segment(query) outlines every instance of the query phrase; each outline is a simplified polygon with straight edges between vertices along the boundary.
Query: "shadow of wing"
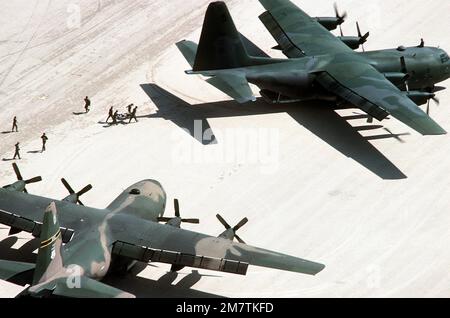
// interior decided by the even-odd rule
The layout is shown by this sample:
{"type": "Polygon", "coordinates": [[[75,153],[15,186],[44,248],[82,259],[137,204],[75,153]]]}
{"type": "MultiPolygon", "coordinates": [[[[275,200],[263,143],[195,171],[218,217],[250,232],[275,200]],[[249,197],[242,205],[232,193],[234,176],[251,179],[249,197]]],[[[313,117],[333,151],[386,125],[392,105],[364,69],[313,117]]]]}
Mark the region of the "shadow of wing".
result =
{"type": "Polygon", "coordinates": [[[223,296],[207,293],[182,286],[172,285],[174,275],[176,279],[176,273],[171,273],[169,272],[161,277],[159,280],[153,280],[135,276],[129,275],[122,277],[107,277],[103,282],[132,294],[139,298],[223,298],[223,296]]]}
{"type": "MultiPolygon", "coordinates": [[[[146,84],[141,86],[158,108],[158,112],[148,117],[157,118],[162,118],[173,121],[180,127],[188,128],[192,135],[195,127],[194,119],[200,119],[207,124],[207,119],[256,115],[275,113],[287,113],[300,124],[344,155],[353,159],[371,171],[382,179],[393,180],[408,178],[403,173],[365,138],[356,129],[365,130],[375,129],[382,127],[378,125],[368,125],[357,128],[353,127],[330,107],[329,103],[323,102],[310,102],[274,105],[259,99],[255,102],[239,104],[234,101],[224,101],[191,105],[155,84],[146,84]]],[[[204,128],[210,129],[208,123],[204,128]]]]}
{"type": "Polygon", "coordinates": [[[295,111],[289,111],[288,114],[300,124],[311,132],[347,157],[351,158],[381,178],[388,180],[395,180],[408,178],[403,173],[365,138],[358,133],[352,126],[331,108],[323,103],[310,103],[312,104],[299,106],[295,111]]]}

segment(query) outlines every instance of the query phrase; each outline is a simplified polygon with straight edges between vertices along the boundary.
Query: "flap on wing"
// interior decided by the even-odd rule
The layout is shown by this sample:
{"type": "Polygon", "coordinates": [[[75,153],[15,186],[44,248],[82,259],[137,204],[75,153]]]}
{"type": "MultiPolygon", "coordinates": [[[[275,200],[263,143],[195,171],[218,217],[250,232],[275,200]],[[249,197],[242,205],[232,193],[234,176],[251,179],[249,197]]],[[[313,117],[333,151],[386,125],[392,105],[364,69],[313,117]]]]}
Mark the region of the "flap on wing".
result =
{"type": "Polygon", "coordinates": [[[155,262],[205,269],[242,275],[246,275],[249,263],[230,260],[223,258],[217,258],[194,255],[183,253],[164,250],[161,250],[138,246],[119,241],[114,244],[113,251],[115,255],[127,257],[143,262],[155,262]]]}
{"type": "Polygon", "coordinates": [[[287,56],[291,55],[298,58],[299,52],[310,56],[334,53],[348,53],[353,51],[348,46],[331,33],[314,19],[312,18],[293,3],[287,0],[259,0],[260,2],[268,12],[263,14],[260,18],[266,27],[280,45],[286,52],[287,56]]]}
{"type": "Polygon", "coordinates": [[[283,54],[289,58],[299,58],[305,56],[305,53],[294,43],[291,40],[286,34],[277,22],[273,17],[269,11],[267,11],[262,14],[258,17],[278,44],[278,48],[283,52],[283,54]]]}
{"type": "Polygon", "coordinates": [[[334,93],[343,99],[358,107],[364,111],[371,116],[375,118],[380,121],[386,118],[390,114],[382,108],[366,99],[350,89],[340,83],[334,78],[330,74],[323,72],[316,77],[316,81],[320,83],[323,87],[329,91],[334,93]]]}
{"type": "MultiPolygon", "coordinates": [[[[15,214],[0,210],[0,223],[25,232],[31,233],[35,237],[40,237],[42,227],[42,223],[33,221],[15,214]]],[[[72,238],[74,234],[74,230],[61,227],[61,232],[63,243],[68,243],[72,238]]]]}
{"type": "Polygon", "coordinates": [[[233,73],[219,73],[212,77],[207,80],[206,81],[210,84],[234,99],[235,100],[240,103],[244,103],[257,100],[253,93],[245,76],[245,74],[237,72],[233,73]]]}
{"type": "Polygon", "coordinates": [[[206,236],[183,230],[178,229],[170,235],[170,241],[166,241],[161,244],[154,240],[155,246],[150,247],[146,246],[140,246],[130,243],[119,241],[114,244],[113,253],[119,255],[145,262],[151,261],[212,270],[236,274],[245,275],[249,265],[264,267],[312,275],[316,275],[326,267],[322,264],[313,262],[284,254],[230,241],[226,239],[206,236]],[[189,239],[190,235],[195,235],[189,239]]]}

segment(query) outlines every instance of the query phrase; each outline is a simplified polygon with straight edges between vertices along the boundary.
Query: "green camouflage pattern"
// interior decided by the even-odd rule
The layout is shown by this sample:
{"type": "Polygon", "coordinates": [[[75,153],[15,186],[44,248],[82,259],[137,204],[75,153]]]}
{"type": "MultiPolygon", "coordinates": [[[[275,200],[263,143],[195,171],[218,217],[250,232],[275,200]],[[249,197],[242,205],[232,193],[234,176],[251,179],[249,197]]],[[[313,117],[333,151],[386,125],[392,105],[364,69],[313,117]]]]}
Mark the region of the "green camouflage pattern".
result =
{"type": "MultiPolygon", "coordinates": [[[[166,204],[166,194],[160,183],[154,180],[144,180],[129,187],[105,209],[95,209],[64,201],[56,200],[4,189],[0,189],[0,222],[31,233],[40,233],[41,242],[32,286],[27,290],[28,295],[37,296],[50,294],[68,297],[133,297],[133,296],[99,282],[106,274],[130,269],[138,261],[167,263],[179,266],[189,266],[245,275],[248,265],[253,265],[307,274],[315,275],[324,269],[324,265],[299,258],[234,242],[228,239],[214,237],[186,230],[167,224],[158,224],[158,218],[164,215],[166,204]],[[68,229],[74,233],[72,238],[63,246],[62,232],[68,229]],[[41,224],[40,231],[36,232],[30,223],[41,224]]],[[[14,263],[0,261],[0,278],[9,279],[23,270],[29,270],[31,265],[18,264],[17,271],[11,269],[14,263]]]]}
{"type": "Polygon", "coordinates": [[[249,82],[261,88],[261,95],[271,103],[304,101],[309,100],[323,100],[331,102],[336,105],[344,103],[358,107],[369,115],[381,121],[390,115],[424,135],[439,135],[447,132],[417,106],[434,97],[435,85],[450,77],[450,61],[447,53],[439,48],[426,47],[402,48],[359,53],[354,51],[338,37],[329,32],[316,18],[312,18],[288,0],[259,0],[267,11],[259,17],[278,44],[277,49],[281,49],[289,59],[274,59],[258,56],[250,56],[248,46],[241,38],[224,2],[212,2],[207,10],[199,45],[189,41],[181,41],[176,44],[193,68],[188,74],[199,74],[210,77],[207,82],[241,103],[256,100],[250,88],[249,82]]]}

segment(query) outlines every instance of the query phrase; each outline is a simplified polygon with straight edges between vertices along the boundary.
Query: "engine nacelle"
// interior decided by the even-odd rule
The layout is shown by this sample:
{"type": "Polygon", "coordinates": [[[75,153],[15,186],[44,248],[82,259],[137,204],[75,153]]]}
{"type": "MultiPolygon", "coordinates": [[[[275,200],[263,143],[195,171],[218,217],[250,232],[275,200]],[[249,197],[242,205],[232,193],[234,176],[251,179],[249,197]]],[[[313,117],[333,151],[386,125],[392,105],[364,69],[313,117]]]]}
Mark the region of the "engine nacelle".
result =
{"type": "Polygon", "coordinates": [[[342,23],[342,19],[338,17],[316,17],[315,20],[324,27],[328,30],[330,31],[334,30],[342,23]]]}
{"type": "Polygon", "coordinates": [[[419,106],[422,105],[426,104],[429,100],[435,97],[435,94],[433,93],[424,92],[420,91],[409,91],[408,93],[407,91],[407,96],[415,103],[419,106]]]}
{"type": "Polygon", "coordinates": [[[410,75],[402,72],[387,72],[389,73],[384,73],[384,76],[392,83],[397,86],[404,85],[406,82],[410,77],[410,75]]]}
{"type": "Polygon", "coordinates": [[[357,50],[361,45],[362,41],[362,37],[354,36],[339,36],[338,38],[350,48],[353,50],[357,50]]]}

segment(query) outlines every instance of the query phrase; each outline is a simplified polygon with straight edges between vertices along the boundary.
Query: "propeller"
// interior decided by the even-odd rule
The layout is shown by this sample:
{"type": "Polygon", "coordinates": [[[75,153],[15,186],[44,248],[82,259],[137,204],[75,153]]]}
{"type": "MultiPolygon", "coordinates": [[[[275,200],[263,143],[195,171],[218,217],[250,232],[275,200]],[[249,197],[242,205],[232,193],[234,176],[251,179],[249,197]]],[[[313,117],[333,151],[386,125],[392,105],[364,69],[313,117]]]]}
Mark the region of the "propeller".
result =
{"type": "Polygon", "coordinates": [[[364,53],[365,51],[364,45],[367,41],[369,36],[370,36],[370,32],[368,32],[364,35],[363,36],[360,28],[359,23],[360,22],[356,22],[357,30],[359,39],[360,39],[359,43],[361,46],[364,53]]]}
{"type": "Polygon", "coordinates": [[[20,171],[16,163],[13,163],[12,165],[18,181],[11,185],[5,187],[5,188],[9,188],[20,192],[28,193],[27,188],[26,190],[26,185],[39,182],[42,181],[42,177],[40,176],[35,177],[27,180],[24,180],[20,171]]]}
{"type": "Polygon", "coordinates": [[[69,193],[69,196],[68,196],[62,200],[64,201],[71,202],[75,204],[77,203],[83,206],[85,205],[81,202],[79,198],[93,188],[91,184],[89,184],[79,191],[75,192],[68,182],[63,178],[62,177],[61,181],[69,193]]]}
{"type": "Polygon", "coordinates": [[[338,8],[337,3],[334,3],[334,7],[335,13],[337,20],[337,22],[339,26],[341,35],[343,35],[342,26],[342,25],[347,17],[347,12],[345,12],[341,15],[338,8]]]}
{"type": "Polygon", "coordinates": [[[390,134],[390,135],[401,143],[405,143],[405,141],[400,137],[405,136],[409,135],[409,133],[399,134],[394,134],[390,129],[386,128],[383,129],[390,134]]]}
{"type": "Polygon", "coordinates": [[[160,217],[158,218],[158,222],[164,222],[168,224],[176,227],[180,227],[182,222],[183,223],[199,224],[200,220],[196,218],[181,218],[180,212],[179,203],[178,199],[174,199],[174,203],[175,217],[169,218],[171,217],[160,217]]]}
{"type": "Polygon", "coordinates": [[[431,97],[428,99],[426,111],[427,115],[430,115],[430,101],[433,100],[438,107],[440,105],[440,101],[438,97],[433,93],[431,97]]]}
{"type": "Polygon", "coordinates": [[[406,91],[410,92],[409,91],[409,80],[411,76],[408,72],[405,58],[403,55],[400,59],[401,68],[401,72],[407,75],[405,77],[405,81],[406,91]]]}
{"type": "Polygon", "coordinates": [[[225,238],[231,240],[235,239],[236,237],[237,241],[243,244],[247,244],[236,234],[236,232],[249,221],[246,217],[241,220],[238,224],[233,227],[231,227],[218,213],[216,216],[218,219],[226,229],[226,231],[222,233],[219,237],[225,238]]]}

